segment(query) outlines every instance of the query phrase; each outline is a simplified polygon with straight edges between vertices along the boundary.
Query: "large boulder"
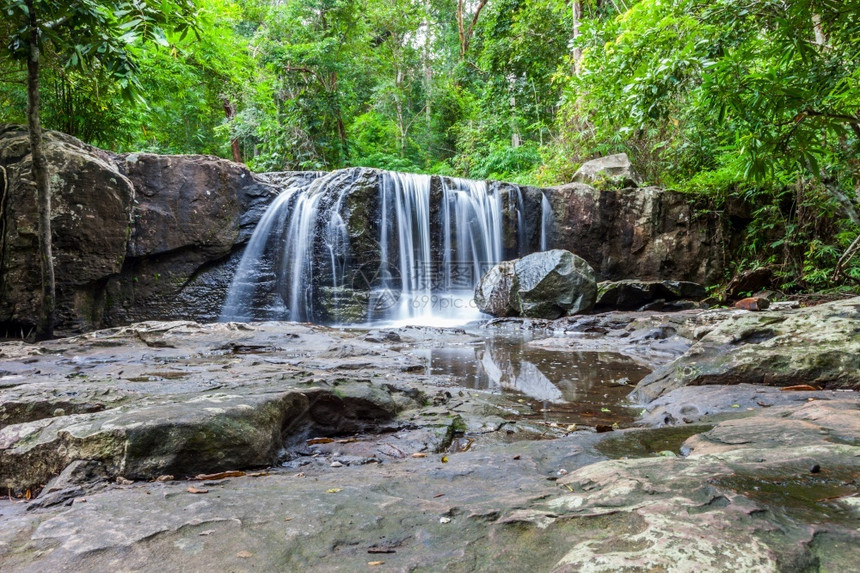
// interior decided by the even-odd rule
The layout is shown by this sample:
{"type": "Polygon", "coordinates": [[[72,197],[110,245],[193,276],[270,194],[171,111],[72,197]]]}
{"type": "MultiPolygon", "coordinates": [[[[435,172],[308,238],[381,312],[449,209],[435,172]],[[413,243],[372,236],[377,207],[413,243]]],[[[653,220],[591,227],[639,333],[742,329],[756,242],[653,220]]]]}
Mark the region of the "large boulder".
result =
{"type": "Polygon", "coordinates": [[[475,301],[481,311],[496,316],[520,316],[534,318],[554,319],[567,314],[575,314],[588,311],[594,306],[597,290],[593,271],[586,261],[568,251],[558,249],[529,255],[513,261],[504,262],[492,268],[480,281],[475,292],[475,301]]]}
{"type": "Polygon", "coordinates": [[[636,187],[641,183],[641,178],[632,165],[626,154],[621,153],[587,161],[577,170],[573,177],[573,182],[589,184],[599,186],[608,183],[615,187],[636,187]]]}
{"type": "Polygon", "coordinates": [[[706,334],[681,357],[644,378],[634,392],[634,398],[643,401],[651,401],[676,388],[712,384],[732,385],[745,383],[778,386],[810,385],[826,389],[847,389],[860,390],[860,296],[800,310],[751,312],[737,311],[706,334]]]}
{"type": "MultiPolygon", "coordinates": [[[[107,153],[60,133],[45,132],[44,144],[52,192],[52,229],[56,284],[56,319],[61,328],[90,329],[101,324],[105,308],[104,285],[107,278],[120,272],[125,262],[127,244],[131,231],[131,215],[135,196],[133,184],[121,172],[115,159],[107,153]]],[[[40,275],[37,207],[35,183],[31,175],[32,162],[27,131],[19,126],[0,126],[0,169],[0,187],[0,334],[25,334],[33,326],[39,310],[40,275]]]]}
{"type": "Polygon", "coordinates": [[[475,303],[481,311],[496,317],[508,317],[519,316],[519,311],[516,304],[516,290],[515,261],[505,261],[491,268],[480,280],[475,291],[475,303]]]}

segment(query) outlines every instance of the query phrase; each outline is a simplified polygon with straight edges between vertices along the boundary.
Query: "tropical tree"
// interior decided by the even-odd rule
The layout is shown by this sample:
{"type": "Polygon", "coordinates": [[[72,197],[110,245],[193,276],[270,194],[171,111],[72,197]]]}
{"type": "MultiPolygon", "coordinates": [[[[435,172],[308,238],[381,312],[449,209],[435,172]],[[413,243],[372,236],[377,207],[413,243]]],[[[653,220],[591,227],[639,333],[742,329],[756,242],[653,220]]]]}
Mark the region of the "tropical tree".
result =
{"type": "Polygon", "coordinates": [[[41,282],[40,312],[36,327],[36,337],[41,340],[53,336],[55,297],[55,282],[52,252],[51,221],[51,196],[48,167],[43,146],[40,112],[40,69],[43,53],[51,52],[65,69],[83,73],[98,72],[112,78],[126,97],[134,97],[136,89],[138,68],[128,47],[137,40],[152,41],[167,46],[166,31],[171,28],[183,33],[193,28],[195,7],[192,0],[78,0],[71,2],[64,0],[3,0],[0,6],[14,29],[10,36],[10,42],[4,48],[13,59],[26,60],[27,78],[27,120],[31,150],[33,179],[36,183],[41,282]]]}

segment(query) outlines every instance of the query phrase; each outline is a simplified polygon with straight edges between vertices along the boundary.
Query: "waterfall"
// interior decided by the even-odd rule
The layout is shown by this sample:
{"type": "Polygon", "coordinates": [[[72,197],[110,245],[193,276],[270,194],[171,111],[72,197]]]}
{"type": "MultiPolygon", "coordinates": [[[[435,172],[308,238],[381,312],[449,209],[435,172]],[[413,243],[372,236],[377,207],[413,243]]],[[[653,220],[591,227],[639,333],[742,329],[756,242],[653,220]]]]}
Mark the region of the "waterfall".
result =
{"type": "Polygon", "coordinates": [[[517,222],[517,240],[518,248],[517,255],[520,257],[524,256],[528,254],[528,246],[527,231],[525,219],[525,208],[522,190],[519,186],[515,186],[516,196],[517,222]]]}
{"type": "Polygon", "coordinates": [[[553,220],[553,214],[551,205],[546,194],[547,193],[541,193],[541,223],[540,246],[540,251],[545,251],[549,249],[548,240],[548,235],[550,231],[553,220]]]}
{"type": "Polygon", "coordinates": [[[361,169],[346,169],[307,180],[286,180],[283,192],[274,200],[258,224],[236,270],[220,319],[237,321],[278,320],[348,323],[460,324],[483,316],[472,303],[474,286],[490,267],[502,260],[503,236],[524,237],[523,195],[518,188],[516,200],[507,200],[507,208],[517,212],[503,218],[502,190],[478,181],[361,169]]]}
{"type": "Polygon", "coordinates": [[[387,318],[406,319],[429,313],[431,309],[429,305],[433,272],[431,254],[430,225],[430,176],[389,172],[383,172],[380,183],[381,226],[380,249],[380,277],[383,290],[387,296],[385,300],[398,301],[392,308],[377,305],[371,318],[387,318]],[[391,274],[392,265],[397,269],[400,279],[396,285],[391,274]],[[392,264],[390,257],[394,254],[393,241],[396,247],[396,264],[392,264]]]}
{"type": "Polygon", "coordinates": [[[499,192],[489,193],[485,182],[460,179],[443,179],[443,219],[444,223],[443,244],[443,284],[446,289],[473,288],[477,282],[492,265],[502,261],[502,213],[501,197],[499,192]]]}

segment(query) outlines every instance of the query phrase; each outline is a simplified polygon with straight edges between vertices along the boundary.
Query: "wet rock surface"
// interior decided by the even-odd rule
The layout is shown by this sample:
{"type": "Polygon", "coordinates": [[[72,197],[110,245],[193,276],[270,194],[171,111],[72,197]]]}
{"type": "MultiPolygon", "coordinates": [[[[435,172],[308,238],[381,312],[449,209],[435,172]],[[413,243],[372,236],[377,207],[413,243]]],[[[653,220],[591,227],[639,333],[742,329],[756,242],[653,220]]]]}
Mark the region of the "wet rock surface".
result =
{"type": "MultiPolygon", "coordinates": [[[[661,368],[745,317],[775,314],[722,310],[672,313],[612,313],[555,320],[501,319],[479,329],[447,330],[417,327],[353,331],[284,323],[198,325],[191,322],[144,323],[39,345],[0,343],[0,477],[11,496],[0,501],[0,567],[5,571],[84,570],[105,571],[150,569],[156,561],[164,570],[359,570],[367,567],[403,571],[647,571],[662,570],[851,571],[860,568],[860,397],[856,391],[808,389],[799,378],[792,390],[746,384],[679,387],[636,409],[637,427],[608,424],[622,405],[609,406],[606,422],[580,413],[578,423],[556,417],[551,396],[538,393],[553,386],[563,393],[573,367],[604,393],[617,383],[619,356],[643,368],[661,368]],[[571,353],[616,356],[586,369],[562,358],[571,353]],[[549,386],[539,385],[526,363],[541,371],[549,386]],[[475,377],[461,370],[478,364],[475,377]]],[[[853,320],[849,306],[780,311],[783,321],[798,321],[795,312],[853,320]]],[[[807,353],[827,348],[827,340],[807,340],[807,353]]],[[[757,343],[746,339],[730,348],[733,354],[757,343]]],[[[596,395],[584,392],[581,400],[596,403],[596,395]]]]}
{"type": "Polygon", "coordinates": [[[860,298],[855,297],[803,309],[753,312],[738,310],[709,331],[704,329],[694,333],[697,342],[681,357],[642,380],[635,391],[636,399],[650,401],[675,388],[711,384],[733,384],[746,383],[773,386],[790,386],[798,384],[808,384],[827,389],[860,389],[860,298]]]}

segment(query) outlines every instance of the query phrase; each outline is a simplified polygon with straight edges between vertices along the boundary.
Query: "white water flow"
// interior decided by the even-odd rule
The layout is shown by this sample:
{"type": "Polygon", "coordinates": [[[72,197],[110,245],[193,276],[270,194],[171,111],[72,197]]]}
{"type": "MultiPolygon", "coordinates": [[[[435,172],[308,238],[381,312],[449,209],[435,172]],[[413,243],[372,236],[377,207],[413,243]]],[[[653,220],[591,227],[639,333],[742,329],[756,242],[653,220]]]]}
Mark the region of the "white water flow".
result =
{"type": "Polygon", "coordinates": [[[286,189],[274,200],[258,223],[235,273],[219,318],[222,321],[240,321],[244,322],[260,319],[274,318],[282,315],[286,312],[286,308],[277,297],[269,304],[254,305],[252,302],[261,283],[271,283],[273,288],[278,276],[272,270],[272,261],[267,259],[266,247],[273,237],[279,236],[283,228],[290,220],[288,216],[300,187],[291,187],[286,189]]]}
{"type": "Polygon", "coordinates": [[[375,319],[404,320],[432,315],[432,292],[433,264],[431,256],[430,223],[430,176],[390,172],[384,172],[380,181],[380,274],[382,288],[390,304],[377,304],[369,318],[375,319]]]}
{"type": "Polygon", "coordinates": [[[444,285],[445,289],[473,288],[476,283],[491,266],[501,261],[502,255],[502,233],[501,198],[498,192],[490,194],[485,182],[460,179],[444,179],[443,184],[443,224],[444,230],[443,257],[444,285]]]}
{"type": "MultiPolygon", "coordinates": [[[[274,320],[436,325],[462,324],[483,317],[472,301],[475,285],[489,268],[502,260],[503,223],[501,190],[489,190],[485,182],[442,177],[431,205],[431,176],[386,172],[378,173],[378,204],[367,202],[367,196],[353,197],[352,192],[368,188],[355,183],[357,177],[366,182],[367,171],[345,170],[286,188],[269,207],[254,232],[234,276],[220,319],[237,321],[274,320]],[[370,213],[379,220],[355,220],[355,212],[370,213]]],[[[522,226],[522,195],[517,189],[518,197],[508,203],[518,211],[515,221],[522,226]]]]}
{"type": "Polygon", "coordinates": [[[541,208],[541,225],[540,246],[540,250],[544,251],[548,250],[548,236],[553,219],[553,214],[551,205],[547,197],[546,193],[542,193],[541,208]]]}
{"type": "Polygon", "coordinates": [[[522,190],[520,187],[515,187],[516,197],[517,223],[518,256],[521,257],[528,254],[528,249],[527,232],[525,220],[525,208],[522,190]]]}

